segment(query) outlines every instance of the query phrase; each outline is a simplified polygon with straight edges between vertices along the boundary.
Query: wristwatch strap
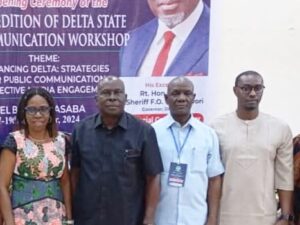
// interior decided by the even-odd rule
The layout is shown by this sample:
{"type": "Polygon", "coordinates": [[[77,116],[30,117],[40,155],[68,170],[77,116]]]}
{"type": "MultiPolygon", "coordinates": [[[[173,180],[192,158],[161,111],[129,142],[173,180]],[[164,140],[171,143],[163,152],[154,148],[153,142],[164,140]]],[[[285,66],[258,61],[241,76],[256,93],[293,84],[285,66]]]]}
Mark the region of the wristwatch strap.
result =
{"type": "Polygon", "coordinates": [[[295,218],[294,215],[288,214],[281,214],[278,219],[279,220],[294,221],[295,218]]]}

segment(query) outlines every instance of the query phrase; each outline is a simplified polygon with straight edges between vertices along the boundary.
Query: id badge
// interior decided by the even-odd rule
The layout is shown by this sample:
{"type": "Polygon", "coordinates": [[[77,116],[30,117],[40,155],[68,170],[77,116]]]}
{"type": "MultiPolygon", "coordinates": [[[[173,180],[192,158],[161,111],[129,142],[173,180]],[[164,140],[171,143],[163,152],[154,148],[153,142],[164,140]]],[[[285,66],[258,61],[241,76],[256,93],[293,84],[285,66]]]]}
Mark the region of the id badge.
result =
{"type": "Polygon", "coordinates": [[[180,187],[184,187],[186,176],[187,168],[187,164],[177,163],[171,162],[169,171],[168,180],[168,184],[169,186],[180,187]]]}

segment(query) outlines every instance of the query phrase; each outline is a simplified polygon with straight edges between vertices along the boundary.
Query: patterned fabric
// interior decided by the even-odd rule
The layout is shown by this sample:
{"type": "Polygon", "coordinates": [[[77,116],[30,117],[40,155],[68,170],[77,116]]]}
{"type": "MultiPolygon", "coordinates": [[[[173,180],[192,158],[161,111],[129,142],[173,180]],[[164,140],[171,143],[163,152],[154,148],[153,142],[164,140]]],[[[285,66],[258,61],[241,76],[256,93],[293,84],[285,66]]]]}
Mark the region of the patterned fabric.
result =
{"type": "Polygon", "coordinates": [[[294,158],[294,200],[293,205],[295,218],[296,220],[296,224],[298,224],[300,212],[300,135],[297,135],[293,140],[294,158]]]}
{"type": "Polygon", "coordinates": [[[16,225],[62,225],[62,221],[65,217],[65,208],[59,196],[61,191],[57,189],[58,179],[62,176],[65,165],[65,152],[66,146],[64,134],[59,132],[58,136],[52,140],[46,143],[36,143],[26,137],[22,131],[17,131],[10,134],[10,137],[7,138],[4,144],[5,147],[16,153],[16,163],[14,171],[13,187],[12,192],[12,202],[16,202],[20,201],[20,191],[24,190],[24,196],[21,203],[15,208],[13,210],[16,225]],[[32,198],[26,198],[25,195],[26,195],[25,191],[31,191],[32,198]],[[44,187],[37,187],[38,185],[43,183],[47,185],[44,187]],[[51,184],[46,191],[42,191],[48,184],[51,184]],[[31,184],[32,188],[28,188],[31,184]]]}
{"type": "Polygon", "coordinates": [[[296,187],[300,188],[300,135],[297,135],[293,140],[294,158],[294,183],[296,187]]]}
{"type": "Polygon", "coordinates": [[[59,201],[62,202],[63,200],[62,192],[60,187],[60,183],[59,179],[53,179],[49,181],[45,181],[39,180],[29,179],[14,175],[12,185],[13,183],[12,202],[12,206],[13,208],[17,208],[27,204],[30,202],[38,201],[44,198],[51,198],[59,201]]]}

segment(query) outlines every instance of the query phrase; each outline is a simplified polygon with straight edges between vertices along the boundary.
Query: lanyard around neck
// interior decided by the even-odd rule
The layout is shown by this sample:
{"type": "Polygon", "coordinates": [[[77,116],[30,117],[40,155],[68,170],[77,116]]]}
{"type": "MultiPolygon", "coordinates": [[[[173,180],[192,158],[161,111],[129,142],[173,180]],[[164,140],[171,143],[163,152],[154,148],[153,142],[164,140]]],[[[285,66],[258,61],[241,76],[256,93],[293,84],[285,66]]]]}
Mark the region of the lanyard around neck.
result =
{"type": "Polygon", "coordinates": [[[190,125],[189,128],[188,132],[185,137],[182,145],[180,147],[179,143],[179,139],[177,143],[177,141],[175,137],[174,131],[173,130],[171,126],[170,128],[173,139],[173,141],[175,145],[177,151],[178,157],[179,158],[180,158],[181,152],[185,145],[187,141],[191,131],[192,127],[190,125]]]}

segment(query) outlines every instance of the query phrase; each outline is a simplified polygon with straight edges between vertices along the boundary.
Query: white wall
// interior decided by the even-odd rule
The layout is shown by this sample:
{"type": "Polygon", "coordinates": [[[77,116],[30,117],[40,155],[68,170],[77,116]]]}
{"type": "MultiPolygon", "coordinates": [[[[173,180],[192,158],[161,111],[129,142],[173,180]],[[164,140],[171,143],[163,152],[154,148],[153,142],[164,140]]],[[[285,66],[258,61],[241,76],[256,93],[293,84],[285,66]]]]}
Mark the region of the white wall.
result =
{"type": "Polygon", "coordinates": [[[246,70],[255,70],[263,75],[266,87],[262,101],[260,105],[260,110],[285,120],[291,127],[294,135],[300,133],[300,42],[300,0],[294,0],[282,1],[276,0],[212,0],[210,56],[210,71],[209,75],[215,78],[211,85],[212,89],[210,94],[214,96],[215,100],[211,102],[215,107],[211,116],[213,118],[221,114],[235,110],[236,106],[236,100],[233,94],[232,89],[236,75],[246,70]]]}

